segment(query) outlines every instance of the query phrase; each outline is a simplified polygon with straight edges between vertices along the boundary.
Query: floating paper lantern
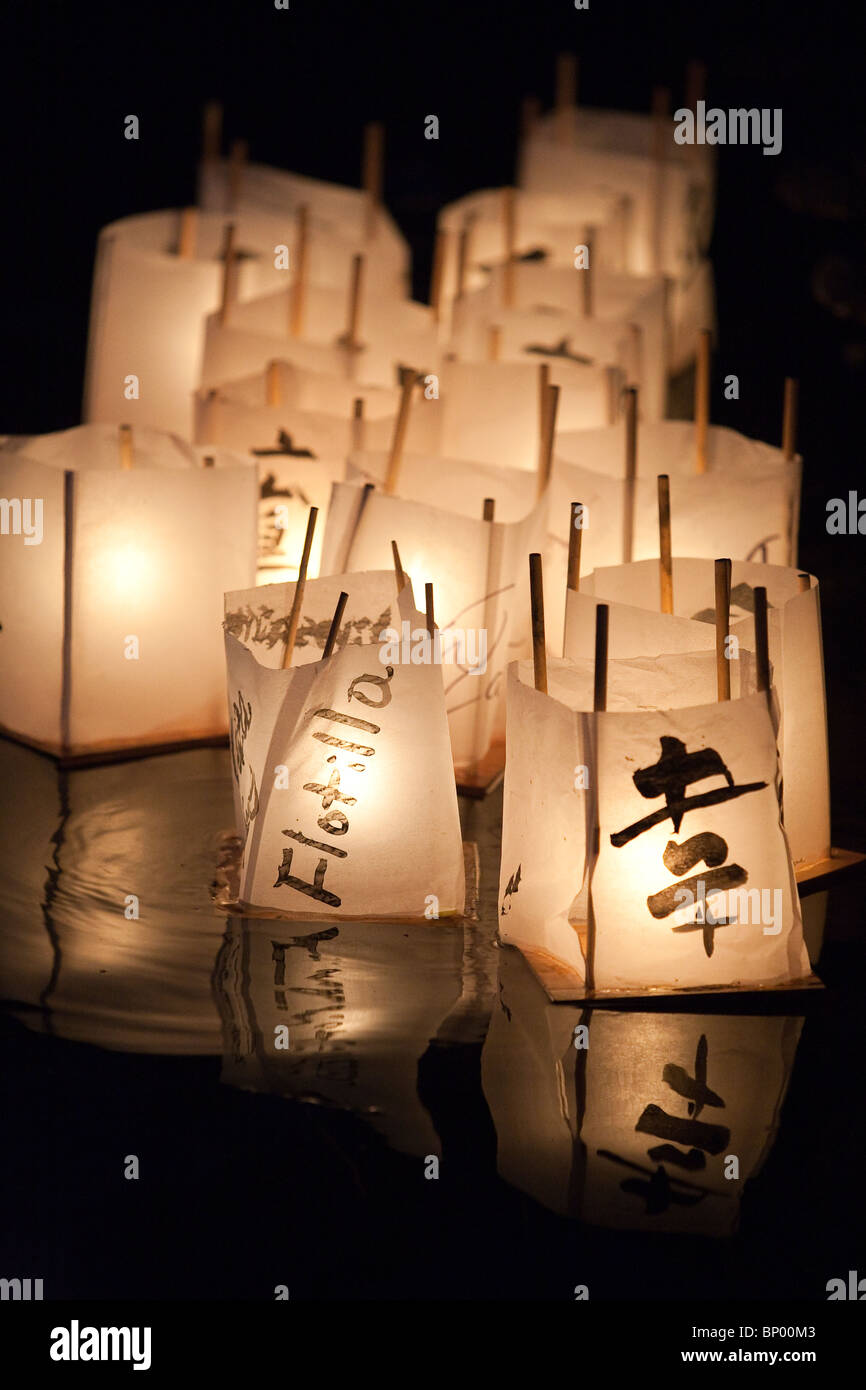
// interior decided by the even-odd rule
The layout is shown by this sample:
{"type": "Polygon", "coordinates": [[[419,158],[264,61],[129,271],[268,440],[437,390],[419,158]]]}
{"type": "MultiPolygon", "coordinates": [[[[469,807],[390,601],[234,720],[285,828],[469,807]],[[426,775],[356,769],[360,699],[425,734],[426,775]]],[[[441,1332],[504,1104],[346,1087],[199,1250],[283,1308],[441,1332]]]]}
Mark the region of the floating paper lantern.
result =
{"type": "Polygon", "coordinates": [[[124,467],[116,429],[94,425],[18,441],[0,451],[0,490],[5,498],[20,499],[23,517],[38,517],[38,533],[9,541],[0,590],[2,608],[0,722],[4,730],[53,753],[71,756],[223,736],[227,729],[219,626],[222,595],[226,588],[250,583],[255,573],[257,488],[256,471],[235,456],[230,467],[201,467],[192,449],[171,437],[142,430],[127,443],[129,467],[124,467]]]}
{"type": "Polygon", "coordinates": [[[757,671],[744,657],[731,677],[733,699],[716,703],[716,656],[698,653],[610,662],[607,668],[607,707],[598,708],[598,686],[592,662],[553,662],[548,671],[548,693],[532,688],[528,663],[509,667],[506,777],[500,893],[500,933],[573,990],[592,995],[787,986],[811,979],[789,850],[780,822],[775,734],[765,692],[747,693],[757,671]]]}
{"type": "MultiPolygon", "coordinates": [[[[476,352],[479,335],[489,336],[490,328],[502,325],[502,334],[510,334],[515,323],[519,330],[525,315],[533,325],[533,333],[523,346],[558,346],[563,338],[568,349],[568,329],[559,322],[586,319],[586,272],[549,266],[544,263],[515,262],[511,274],[514,320],[503,307],[506,279],[504,266],[493,267],[486,287],[466,294],[455,302],[452,333],[456,347],[467,341],[476,352]],[[548,320],[547,336],[541,336],[543,321],[548,320]]],[[[642,387],[642,411],[647,420],[664,417],[671,344],[673,340],[675,301],[668,282],[661,276],[638,277],[601,271],[592,271],[592,322],[598,335],[603,325],[619,334],[628,333],[634,345],[627,363],[642,387]]],[[[712,322],[712,305],[702,305],[701,328],[712,322]]]]}
{"type": "MultiPolygon", "coordinates": [[[[818,580],[794,570],[772,565],[732,563],[730,636],[734,639],[733,652],[754,650],[755,587],[763,586],[767,591],[769,648],[780,719],[777,735],[782,762],[784,827],[795,867],[813,865],[830,858],[830,807],[826,709],[818,580]]],[[[610,656],[618,658],[637,658],[664,652],[708,651],[716,644],[713,561],[674,558],[673,566],[673,615],[647,611],[658,591],[658,562],[645,561],[601,570],[581,580],[581,592],[567,594],[564,654],[570,658],[592,655],[596,606],[600,600],[611,606],[610,656]]]]}
{"type": "Polygon", "coordinates": [[[801,460],[771,446],[718,426],[706,430],[706,471],[698,472],[698,438],[695,424],[681,421],[662,421],[640,425],[634,456],[634,484],[627,483],[630,464],[625,423],[608,430],[556,431],[553,483],[562,482],[551,502],[551,515],[558,535],[569,516],[568,502],[578,497],[584,505],[583,562],[584,570],[658,555],[657,475],[670,475],[673,553],[711,558],[723,554],[739,560],[760,560],[779,565],[795,564],[801,481],[801,460]],[[576,471],[565,473],[560,464],[569,462],[576,471]]]}
{"type": "Polygon", "coordinates": [[[84,406],[85,420],[168,428],[188,437],[191,425],[190,400],[201,374],[203,317],[228,297],[241,299],[284,286],[286,272],[275,267],[275,248],[286,240],[284,223],[264,217],[237,217],[229,237],[226,217],[194,210],[147,213],[114,222],[100,231],[93,281],[84,406]]]}
{"type": "Polygon", "coordinates": [[[234,605],[245,596],[227,595],[226,646],[237,829],[244,841],[237,899],[241,905],[295,918],[429,920],[432,902],[439,917],[461,915],[465,906],[464,861],[440,671],[433,662],[386,661],[385,629],[426,634],[425,617],[414,610],[408,588],[397,593],[395,581],[383,587],[383,575],[343,575],[308,584],[296,612],[296,649],[305,641],[319,659],[287,670],[279,669],[289,636],[295,586],[276,586],[247,595],[238,620],[234,605]],[[331,630],[322,655],[310,635],[331,630]],[[334,608],[342,587],[350,597],[345,610],[334,608]],[[267,598],[269,611],[245,614],[267,598]]]}
{"type": "Polygon", "coordinates": [[[736,1231],[745,1186],[761,1169],[775,1142],[802,1026],[800,1017],[588,1010],[545,1002],[519,954],[505,949],[500,962],[501,1007],[494,1010],[482,1058],[484,1092],[496,1126],[498,1176],[559,1215],[624,1230],[727,1238],[736,1231]]]}
{"type": "Polygon", "coordinates": [[[529,653],[528,588],[525,569],[526,552],[544,542],[546,507],[544,500],[514,524],[484,521],[480,509],[475,519],[375,491],[368,494],[352,483],[334,487],[321,560],[322,574],[371,568],[388,558],[391,540],[397,537],[403,566],[416,583],[433,582],[439,627],[455,635],[443,673],[454,763],[463,782],[465,773],[480,762],[505,732],[504,683],[505,668],[509,658],[529,653]]]}

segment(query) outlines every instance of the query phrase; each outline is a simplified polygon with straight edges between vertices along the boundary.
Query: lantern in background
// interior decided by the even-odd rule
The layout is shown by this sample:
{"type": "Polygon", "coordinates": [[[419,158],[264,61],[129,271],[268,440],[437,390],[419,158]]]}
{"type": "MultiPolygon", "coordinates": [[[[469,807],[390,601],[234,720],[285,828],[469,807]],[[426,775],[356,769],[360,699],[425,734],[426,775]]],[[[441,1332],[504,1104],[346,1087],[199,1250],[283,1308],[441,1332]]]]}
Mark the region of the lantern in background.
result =
{"type": "Polygon", "coordinates": [[[446,510],[373,491],[368,494],[352,483],[334,487],[321,560],[321,574],[336,574],[375,566],[389,557],[391,541],[397,540],[404,569],[418,583],[433,582],[439,627],[450,634],[443,659],[446,706],[454,760],[461,782],[505,735],[504,689],[505,666],[511,657],[529,652],[528,589],[525,562],[527,551],[541,546],[546,524],[546,504],[543,500],[519,521],[512,524],[454,515],[446,510]]]}
{"type": "Polygon", "coordinates": [[[201,376],[203,317],[224,302],[282,288],[287,271],[275,268],[275,249],[287,236],[283,222],[265,217],[237,217],[228,233],[226,217],[190,210],[140,214],[108,225],[100,231],[93,281],[84,404],[85,420],[167,428],[188,437],[191,427],[190,398],[201,376]]]}
{"type": "Polygon", "coordinates": [[[228,467],[201,467],[193,450],[171,437],[147,431],[120,439],[112,426],[90,425],[46,436],[17,440],[0,450],[0,492],[18,506],[26,527],[8,541],[0,589],[2,611],[0,721],[4,731],[55,754],[74,756],[224,736],[227,729],[219,622],[224,589],[252,581],[255,573],[257,489],[256,471],[234,455],[228,467]]]}
{"type": "Polygon", "coordinates": [[[520,946],[532,963],[570,991],[564,997],[803,985],[811,981],[790,854],[780,821],[775,734],[765,692],[749,694],[757,675],[745,652],[731,675],[733,699],[716,703],[716,656],[691,654],[608,662],[606,710],[595,711],[593,662],[553,662],[548,673],[548,693],[532,688],[528,664],[509,667],[506,774],[500,891],[500,931],[504,939],[520,946]]]}
{"type": "Polygon", "coordinates": [[[262,370],[273,359],[283,359],[298,367],[375,386],[393,386],[398,380],[398,369],[403,363],[434,371],[438,358],[437,336],[431,308],[425,305],[383,295],[381,286],[359,266],[358,277],[348,292],[309,285],[307,289],[303,333],[291,333],[293,297],[290,291],[281,291],[232,305],[229,312],[210,314],[206,320],[201,385],[209,387],[262,370]]]}
{"type": "Polygon", "coordinates": [[[389,602],[383,605],[381,576],[343,575],[329,582],[319,579],[300,591],[294,614],[297,645],[311,629],[329,632],[321,658],[286,670],[274,668],[291,640],[293,586],[275,586],[246,596],[246,604],[269,602],[262,623],[270,635],[262,644],[255,621],[238,623],[233,616],[240,595],[227,595],[226,648],[237,829],[244,842],[237,899],[240,905],[307,921],[372,919],[429,920],[432,901],[439,917],[462,915],[465,906],[465,872],[440,669],[432,661],[388,660],[387,641],[358,641],[355,634],[388,635],[378,624],[396,615],[391,631],[427,637],[424,615],[415,612],[408,587],[398,593],[393,580],[389,602]]]}
{"type": "Polygon", "coordinates": [[[500,962],[502,1007],[494,1010],[482,1058],[483,1084],[497,1131],[497,1164],[500,1177],[558,1214],[602,1226],[650,1232],[724,1238],[735,1232],[745,1185],[758,1174],[775,1141],[803,1023],[800,1017],[588,1010],[544,1002],[528,969],[517,953],[505,949],[500,962]]]}
{"type": "MultiPolygon", "coordinates": [[[[779,708],[777,736],[783,775],[783,822],[794,865],[799,869],[830,859],[830,803],[826,705],[818,580],[794,570],[772,565],[733,562],[729,631],[734,661],[745,648],[750,662],[754,648],[755,586],[763,586],[767,591],[769,651],[779,708]]],[[[610,656],[617,658],[640,658],[662,652],[710,651],[716,646],[713,561],[673,559],[673,614],[647,611],[658,585],[658,562],[646,561],[602,570],[581,580],[581,591],[567,596],[564,655],[570,659],[592,655],[597,602],[610,604],[610,656]]]]}
{"type": "MultiPolygon", "coordinates": [[[[517,262],[511,268],[509,284],[513,309],[503,309],[506,286],[505,266],[493,267],[486,287],[465,295],[455,302],[452,332],[456,350],[465,342],[476,354],[479,336],[490,338],[491,327],[501,327],[500,341],[514,343],[513,334],[532,323],[533,332],[521,345],[523,357],[527,347],[563,347],[563,364],[568,365],[567,352],[581,356],[581,346],[603,347],[602,333],[614,331],[616,341],[625,331],[632,345],[625,366],[641,387],[641,409],[646,419],[661,419],[666,412],[667,375],[674,324],[673,317],[674,301],[668,284],[662,276],[637,277],[594,270],[589,293],[585,271],[549,266],[541,262],[517,262]],[[569,329],[574,320],[585,324],[579,335],[569,339],[569,329]],[[591,300],[592,314],[587,316],[587,297],[591,300]]],[[[578,422],[577,428],[587,427],[586,422],[578,422]]]]}

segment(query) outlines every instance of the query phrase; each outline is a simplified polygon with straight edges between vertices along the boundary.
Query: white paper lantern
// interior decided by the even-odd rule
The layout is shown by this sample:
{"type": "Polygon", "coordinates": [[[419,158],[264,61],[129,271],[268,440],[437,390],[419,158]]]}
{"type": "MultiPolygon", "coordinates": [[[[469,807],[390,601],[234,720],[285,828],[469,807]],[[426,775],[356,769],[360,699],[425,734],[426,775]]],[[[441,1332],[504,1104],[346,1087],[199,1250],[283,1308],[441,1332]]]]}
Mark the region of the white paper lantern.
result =
{"type": "Polygon", "coordinates": [[[501,936],[568,979],[568,989],[597,994],[675,992],[686,989],[767,988],[810,980],[791,857],[779,818],[776,741],[766,695],[748,693],[755,671],[744,652],[731,682],[737,698],[715,704],[715,654],[693,654],[609,662],[607,712],[592,714],[593,663],[549,662],[549,695],[533,689],[527,663],[509,667],[508,736],[500,891],[501,936]],[[592,850],[598,825],[598,853],[592,850]]]}
{"type": "Polygon", "coordinates": [[[368,568],[387,562],[392,539],[398,543],[403,568],[417,587],[433,582],[438,626],[454,634],[443,669],[449,728],[455,765],[460,771],[476,765],[505,733],[504,677],[507,661],[530,651],[529,613],[526,554],[542,547],[546,525],[546,503],[544,499],[519,521],[512,524],[482,521],[479,511],[475,519],[375,491],[366,498],[354,483],[334,487],[321,561],[323,575],[368,568]]]}
{"type": "Polygon", "coordinates": [[[226,649],[237,828],[244,841],[238,896],[240,905],[310,921],[374,919],[428,920],[431,900],[440,918],[463,914],[465,891],[464,862],[440,670],[436,665],[383,661],[382,622],[423,631],[425,618],[413,608],[408,589],[397,595],[395,581],[381,575],[344,575],[307,584],[295,648],[314,658],[288,670],[279,669],[294,585],[276,586],[247,595],[227,595],[226,649]],[[323,660],[315,636],[324,642],[341,588],[350,595],[336,652],[323,660]],[[246,615],[243,609],[265,602],[269,612],[246,615]],[[234,615],[238,599],[243,601],[240,622],[234,615]]]}
{"type": "MultiPolygon", "coordinates": [[[[178,254],[184,213],[172,210],[128,217],[102,228],[97,248],[92,292],[84,407],[85,420],[168,428],[188,437],[191,428],[190,399],[201,374],[203,317],[221,304],[224,279],[224,252],[227,218],[216,214],[195,214],[195,250],[189,255],[178,254]]],[[[275,267],[275,247],[286,240],[285,224],[272,218],[242,215],[235,219],[237,257],[233,269],[234,293],[241,299],[283,287],[287,272],[275,267]]]]}
{"type": "Polygon", "coordinates": [[[171,437],[143,430],[134,436],[134,467],[121,468],[117,430],[110,426],[86,426],[52,435],[20,440],[0,451],[0,492],[40,517],[38,540],[23,534],[7,541],[0,595],[2,605],[0,723],[4,730],[56,754],[76,755],[217,737],[227,732],[219,621],[225,588],[250,583],[255,573],[257,496],[256,470],[234,458],[232,467],[201,468],[193,450],[171,437]]]}
{"type": "MultiPolygon", "coordinates": [[[[780,716],[778,742],[782,762],[784,825],[795,866],[804,867],[827,859],[830,854],[830,803],[826,705],[818,580],[808,576],[809,587],[803,592],[798,571],[778,566],[733,562],[730,633],[735,640],[733,651],[754,651],[754,588],[761,585],[767,589],[769,649],[780,716]]],[[[581,593],[568,593],[564,653],[570,659],[592,655],[597,601],[610,604],[610,655],[617,658],[643,657],[658,653],[715,650],[713,564],[712,560],[673,559],[674,615],[648,611],[658,585],[658,562],[648,561],[600,570],[581,581],[581,593]]]]}

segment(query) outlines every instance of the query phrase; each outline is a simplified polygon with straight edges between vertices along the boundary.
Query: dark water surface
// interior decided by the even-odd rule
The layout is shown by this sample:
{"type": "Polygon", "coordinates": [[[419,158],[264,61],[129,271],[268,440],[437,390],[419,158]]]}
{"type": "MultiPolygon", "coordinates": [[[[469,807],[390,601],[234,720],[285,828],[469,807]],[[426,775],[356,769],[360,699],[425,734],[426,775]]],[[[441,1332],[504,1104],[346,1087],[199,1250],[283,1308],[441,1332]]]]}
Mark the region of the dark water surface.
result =
{"type": "Polygon", "coordinates": [[[22,747],[1,743],[3,911],[0,974],[5,1135],[2,1164],[4,1269],[45,1280],[45,1297],[270,1298],[281,1283],[296,1297],[571,1297],[581,1283],[596,1297],[825,1297],[826,1281],[855,1267],[863,1204],[864,958],[856,884],[808,899],[810,945],[828,989],[823,993],[596,1009],[550,1004],[518,954],[495,944],[500,797],[461,805],[465,836],[479,845],[482,868],[481,920],[465,926],[325,925],[227,918],[210,899],[221,837],[232,821],[228,752],[204,749],[68,773],[22,747]],[[575,1027],[588,1025],[588,1048],[575,1048],[575,1027]],[[724,1177],[729,1154],[737,1156],[740,1177],[724,1177]],[[132,1154],[139,1160],[138,1180],[123,1177],[132,1154]],[[289,1048],[274,1045],[287,1025],[289,1048]]]}

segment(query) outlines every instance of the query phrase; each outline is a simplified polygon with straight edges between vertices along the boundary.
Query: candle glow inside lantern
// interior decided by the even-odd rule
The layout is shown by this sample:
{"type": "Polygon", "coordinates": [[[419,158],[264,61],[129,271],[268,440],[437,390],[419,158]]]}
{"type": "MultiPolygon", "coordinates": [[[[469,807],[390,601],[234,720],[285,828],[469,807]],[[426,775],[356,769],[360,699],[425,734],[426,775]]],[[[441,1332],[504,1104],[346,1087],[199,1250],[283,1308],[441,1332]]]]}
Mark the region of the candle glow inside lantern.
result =
{"type": "Polygon", "coordinates": [[[133,438],[134,467],[121,467],[117,430],[110,426],[84,426],[56,434],[10,441],[0,452],[0,491],[6,499],[23,499],[39,517],[39,533],[29,541],[24,534],[4,540],[6,560],[0,580],[3,631],[0,635],[0,723],[5,731],[56,755],[73,756],[218,737],[227,731],[219,624],[222,594],[227,586],[250,582],[255,573],[257,486],[255,469],[232,457],[233,466],[202,468],[193,450],[172,437],[143,430],[133,438]]]}
{"type": "Polygon", "coordinates": [[[408,586],[398,593],[394,577],[381,574],[342,575],[310,582],[304,591],[295,648],[308,657],[289,669],[280,669],[295,584],[226,595],[226,652],[237,831],[243,843],[238,894],[240,908],[305,920],[430,920],[432,902],[439,918],[462,915],[465,901],[464,860],[440,668],[431,662],[383,661],[385,629],[425,631],[425,616],[415,611],[408,586]],[[342,588],[349,595],[334,653],[323,658],[322,647],[342,588]]]}
{"type": "Polygon", "coordinates": [[[609,662],[607,711],[593,713],[593,664],[587,661],[548,663],[548,695],[531,687],[530,665],[518,662],[509,668],[507,748],[500,895],[501,936],[565,981],[566,996],[792,986],[811,980],[790,853],[780,821],[776,738],[765,693],[748,694],[755,670],[744,652],[731,680],[738,697],[717,704],[715,654],[687,654],[609,662]]]}
{"type": "Polygon", "coordinates": [[[102,228],[98,241],[92,291],[84,406],[85,421],[121,423],[173,430],[187,438],[191,431],[190,401],[201,371],[204,315],[218,307],[227,288],[239,299],[282,287],[287,272],[275,268],[274,247],[285,240],[285,226],[278,219],[239,216],[234,223],[234,248],[227,268],[227,219],[220,215],[194,213],[194,244],[181,255],[184,213],[172,210],[128,217],[102,228]]]}
{"type": "MultiPolygon", "coordinates": [[[[794,865],[798,868],[828,860],[830,853],[830,788],[819,586],[815,578],[781,566],[732,562],[730,624],[731,650],[751,661],[754,648],[754,588],[761,585],[767,590],[769,652],[778,704],[777,736],[783,775],[783,822],[794,865]]],[[[589,657],[593,649],[596,605],[600,601],[608,603],[611,613],[609,654],[615,658],[642,658],[658,652],[710,651],[715,647],[713,560],[673,559],[673,615],[648,610],[658,590],[658,562],[649,560],[602,569],[581,579],[581,591],[567,594],[564,655],[568,658],[589,657]]]]}

